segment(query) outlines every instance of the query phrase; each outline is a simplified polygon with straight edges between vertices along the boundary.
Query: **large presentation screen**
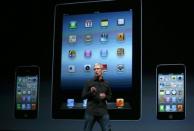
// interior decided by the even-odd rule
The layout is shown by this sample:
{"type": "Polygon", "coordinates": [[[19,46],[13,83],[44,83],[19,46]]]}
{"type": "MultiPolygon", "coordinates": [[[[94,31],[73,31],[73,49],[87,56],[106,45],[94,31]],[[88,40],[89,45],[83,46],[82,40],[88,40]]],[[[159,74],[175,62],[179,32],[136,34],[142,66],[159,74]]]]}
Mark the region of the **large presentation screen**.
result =
{"type": "Polygon", "coordinates": [[[107,107],[110,113],[110,117],[117,119],[136,119],[140,115],[141,66],[141,44],[140,22],[138,18],[138,10],[134,3],[134,5],[121,7],[119,6],[115,6],[116,2],[112,2],[79,3],[75,4],[60,5],[56,5],[55,28],[54,55],[53,66],[53,118],[82,118],[84,110],[87,108],[87,99],[82,99],[81,96],[82,91],[87,81],[94,79],[94,64],[98,63],[102,64],[103,70],[104,70],[103,77],[110,85],[112,92],[112,98],[107,103],[107,107]],[[68,10],[70,7],[80,9],[80,11],[68,10]],[[88,6],[88,10],[84,9],[88,6]],[[126,118],[125,112],[128,114],[126,118]]]}

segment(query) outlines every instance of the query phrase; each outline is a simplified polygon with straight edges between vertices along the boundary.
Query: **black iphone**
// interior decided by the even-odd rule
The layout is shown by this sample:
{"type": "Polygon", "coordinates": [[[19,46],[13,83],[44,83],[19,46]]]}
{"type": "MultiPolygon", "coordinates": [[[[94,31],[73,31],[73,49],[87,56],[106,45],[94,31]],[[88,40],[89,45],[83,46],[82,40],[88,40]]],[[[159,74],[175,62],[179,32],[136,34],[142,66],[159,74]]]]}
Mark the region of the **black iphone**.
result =
{"type": "Polygon", "coordinates": [[[15,74],[15,118],[24,118],[28,119],[37,118],[38,110],[38,98],[39,86],[39,82],[40,70],[38,66],[18,66],[20,67],[16,67],[15,74]]]}
{"type": "Polygon", "coordinates": [[[184,64],[161,64],[157,66],[156,73],[157,93],[157,118],[161,120],[180,120],[185,118],[185,111],[186,103],[185,105],[186,99],[185,101],[186,83],[186,68],[184,64]]]}

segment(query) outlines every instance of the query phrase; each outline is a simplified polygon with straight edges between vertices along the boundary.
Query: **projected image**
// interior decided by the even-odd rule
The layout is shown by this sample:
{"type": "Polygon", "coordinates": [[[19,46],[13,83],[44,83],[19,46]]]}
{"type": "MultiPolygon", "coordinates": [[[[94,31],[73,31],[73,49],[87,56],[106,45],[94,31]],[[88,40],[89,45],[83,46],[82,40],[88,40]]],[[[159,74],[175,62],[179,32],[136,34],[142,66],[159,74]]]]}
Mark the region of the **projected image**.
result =
{"type": "Polygon", "coordinates": [[[64,104],[62,105],[62,109],[85,109],[87,106],[88,99],[81,99],[81,94],[84,87],[89,80],[94,80],[95,75],[94,66],[97,62],[101,64],[104,72],[103,75],[103,79],[108,82],[112,92],[112,96],[108,103],[108,109],[130,109],[129,97],[127,94],[132,88],[132,22],[132,9],[127,11],[111,12],[98,12],[87,14],[81,14],[71,15],[65,14],[63,15],[62,32],[61,64],[61,74],[60,87],[63,92],[68,91],[74,92],[78,94],[79,91],[80,96],[70,96],[64,97],[64,104]]]}

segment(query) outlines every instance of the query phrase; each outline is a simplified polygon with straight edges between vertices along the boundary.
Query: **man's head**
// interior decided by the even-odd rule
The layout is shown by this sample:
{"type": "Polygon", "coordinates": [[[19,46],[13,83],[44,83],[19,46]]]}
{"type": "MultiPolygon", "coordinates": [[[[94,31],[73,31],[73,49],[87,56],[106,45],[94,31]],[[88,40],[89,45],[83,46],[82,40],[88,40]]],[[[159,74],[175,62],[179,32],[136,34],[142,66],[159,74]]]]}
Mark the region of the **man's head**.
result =
{"type": "Polygon", "coordinates": [[[95,76],[100,77],[102,77],[103,73],[103,67],[100,63],[96,63],[94,66],[94,68],[95,76]]]}

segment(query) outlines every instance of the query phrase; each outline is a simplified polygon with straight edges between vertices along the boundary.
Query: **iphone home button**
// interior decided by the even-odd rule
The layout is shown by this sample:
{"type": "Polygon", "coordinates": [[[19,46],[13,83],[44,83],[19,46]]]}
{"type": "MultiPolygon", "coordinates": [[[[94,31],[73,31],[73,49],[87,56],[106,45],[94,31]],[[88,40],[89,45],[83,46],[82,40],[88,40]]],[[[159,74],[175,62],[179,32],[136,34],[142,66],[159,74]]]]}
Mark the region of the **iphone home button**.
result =
{"type": "Polygon", "coordinates": [[[171,113],[169,116],[169,119],[173,119],[173,115],[171,113]]]}

